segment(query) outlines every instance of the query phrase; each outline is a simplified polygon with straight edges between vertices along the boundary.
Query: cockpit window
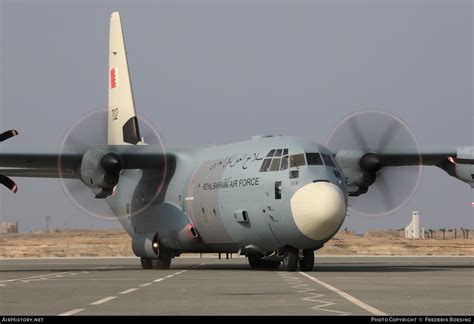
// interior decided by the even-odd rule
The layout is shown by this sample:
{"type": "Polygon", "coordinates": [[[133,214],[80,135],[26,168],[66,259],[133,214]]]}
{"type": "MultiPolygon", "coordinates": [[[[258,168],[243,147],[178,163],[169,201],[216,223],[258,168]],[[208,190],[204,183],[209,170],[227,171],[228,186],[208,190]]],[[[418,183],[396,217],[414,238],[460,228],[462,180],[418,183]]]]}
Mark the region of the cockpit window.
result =
{"type": "Polygon", "coordinates": [[[296,155],[291,155],[290,160],[290,167],[297,167],[306,165],[306,163],[305,159],[304,154],[298,154],[296,155]]]}
{"type": "Polygon", "coordinates": [[[265,159],[262,164],[260,171],[261,172],[267,172],[269,170],[272,159],[265,159]]]}
{"type": "Polygon", "coordinates": [[[271,157],[269,158],[273,157],[273,156],[275,152],[275,150],[271,150],[267,155],[267,157],[271,157]]]}
{"type": "Polygon", "coordinates": [[[288,156],[284,156],[282,159],[280,170],[286,170],[288,167],[288,156]]]}
{"type": "Polygon", "coordinates": [[[335,167],[335,165],[332,159],[329,155],[323,154],[321,154],[322,157],[325,164],[332,167],[335,167]]]}
{"type": "Polygon", "coordinates": [[[280,168],[280,163],[281,159],[279,158],[274,158],[271,165],[270,170],[271,171],[278,171],[280,168]]]}
{"type": "Polygon", "coordinates": [[[306,153],[306,157],[307,159],[308,165],[323,165],[323,162],[319,153],[306,153]]]}
{"type": "Polygon", "coordinates": [[[287,148],[285,149],[273,149],[268,153],[266,158],[264,160],[260,169],[260,172],[274,171],[278,171],[287,169],[288,167],[288,150],[287,148]]]}

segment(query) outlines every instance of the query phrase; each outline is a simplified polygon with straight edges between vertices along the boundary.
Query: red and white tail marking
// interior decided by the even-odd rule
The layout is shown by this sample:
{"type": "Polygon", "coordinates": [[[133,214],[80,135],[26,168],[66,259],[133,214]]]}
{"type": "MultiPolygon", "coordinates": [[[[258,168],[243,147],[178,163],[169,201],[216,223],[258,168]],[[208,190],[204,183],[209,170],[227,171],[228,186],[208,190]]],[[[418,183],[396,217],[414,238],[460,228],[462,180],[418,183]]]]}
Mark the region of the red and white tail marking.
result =
{"type": "Polygon", "coordinates": [[[112,68],[110,71],[110,86],[112,90],[118,86],[118,72],[117,68],[112,68]]]}

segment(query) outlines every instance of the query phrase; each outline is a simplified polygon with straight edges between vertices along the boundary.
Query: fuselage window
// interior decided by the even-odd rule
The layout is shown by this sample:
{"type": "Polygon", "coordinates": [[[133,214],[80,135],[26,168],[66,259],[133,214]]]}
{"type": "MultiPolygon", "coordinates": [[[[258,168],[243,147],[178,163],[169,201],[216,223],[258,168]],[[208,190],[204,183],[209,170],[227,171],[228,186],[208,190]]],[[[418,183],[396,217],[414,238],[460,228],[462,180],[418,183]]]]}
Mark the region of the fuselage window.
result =
{"type": "Polygon", "coordinates": [[[308,165],[323,165],[323,162],[319,153],[306,153],[306,157],[307,159],[308,165]]]}
{"type": "Polygon", "coordinates": [[[321,154],[322,158],[323,158],[324,164],[329,165],[327,166],[335,167],[335,165],[332,159],[329,155],[323,154],[321,154]]]}
{"type": "Polygon", "coordinates": [[[281,159],[279,158],[274,158],[271,165],[270,170],[271,171],[278,171],[280,168],[280,163],[281,159]]]}
{"type": "Polygon", "coordinates": [[[288,167],[288,156],[285,156],[282,158],[280,170],[286,170],[288,167]]]}
{"type": "Polygon", "coordinates": [[[290,160],[290,167],[297,167],[306,165],[304,154],[298,154],[296,155],[291,155],[290,160]]]}
{"type": "Polygon", "coordinates": [[[261,172],[267,172],[269,170],[271,163],[272,159],[271,158],[269,159],[265,159],[262,164],[260,171],[261,172]]]}
{"type": "Polygon", "coordinates": [[[299,178],[299,170],[290,170],[289,177],[291,179],[299,178]]]}

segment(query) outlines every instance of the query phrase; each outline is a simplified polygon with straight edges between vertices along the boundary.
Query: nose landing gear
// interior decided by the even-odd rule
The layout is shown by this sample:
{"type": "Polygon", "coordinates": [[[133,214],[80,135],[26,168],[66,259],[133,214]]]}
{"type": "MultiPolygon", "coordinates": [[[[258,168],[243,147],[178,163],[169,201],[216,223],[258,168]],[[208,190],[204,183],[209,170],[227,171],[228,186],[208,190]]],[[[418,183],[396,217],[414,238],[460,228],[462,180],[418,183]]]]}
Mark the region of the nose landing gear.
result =
{"type": "Polygon", "coordinates": [[[312,250],[302,250],[302,257],[299,261],[299,266],[301,271],[305,272],[312,271],[314,266],[314,251],[312,250]]]}
{"type": "Polygon", "coordinates": [[[314,266],[314,251],[310,249],[300,250],[293,247],[286,247],[283,252],[283,265],[285,270],[292,272],[297,270],[298,264],[301,271],[312,271],[314,266]]]}
{"type": "Polygon", "coordinates": [[[299,253],[298,249],[292,247],[288,247],[284,249],[283,254],[283,266],[286,271],[295,272],[297,269],[299,257],[299,253]]]}

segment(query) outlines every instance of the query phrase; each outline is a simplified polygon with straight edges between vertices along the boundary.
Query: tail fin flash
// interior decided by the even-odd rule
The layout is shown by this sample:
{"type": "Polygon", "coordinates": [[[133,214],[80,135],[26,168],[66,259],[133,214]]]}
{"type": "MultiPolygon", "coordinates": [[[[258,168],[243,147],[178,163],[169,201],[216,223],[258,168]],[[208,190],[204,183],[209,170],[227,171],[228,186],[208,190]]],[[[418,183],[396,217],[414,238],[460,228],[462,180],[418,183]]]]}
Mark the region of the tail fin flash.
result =
{"type": "Polygon", "coordinates": [[[128,69],[127,57],[122,30],[120,16],[118,12],[114,12],[111,16],[110,21],[109,56],[109,65],[108,106],[108,145],[138,144],[141,140],[135,109],[130,77],[128,69]]]}

